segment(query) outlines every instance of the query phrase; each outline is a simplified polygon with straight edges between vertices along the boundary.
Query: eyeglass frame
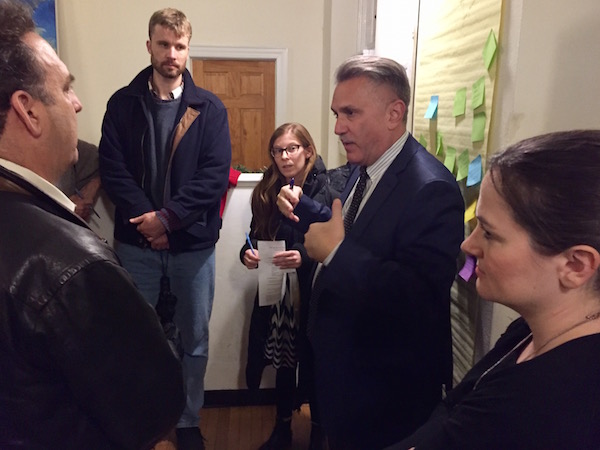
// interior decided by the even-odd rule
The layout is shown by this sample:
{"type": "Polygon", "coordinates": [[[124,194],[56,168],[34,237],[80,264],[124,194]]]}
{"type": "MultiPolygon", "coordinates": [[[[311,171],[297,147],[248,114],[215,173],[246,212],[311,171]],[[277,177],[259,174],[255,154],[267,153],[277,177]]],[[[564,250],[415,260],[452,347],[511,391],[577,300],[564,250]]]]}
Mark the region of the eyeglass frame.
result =
{"type": "Polygon", "coordinates": [[[270,153],[273,158],[281,158],[283,155],[284,150],[289,156],[291,156],[297,154],[298,150],[301,148],[306,148],[304,145],[300,144],[291,144],[286,147],[282,148],[274,148],[276,147],[271,148],[270,153]],[[291,151],[287,150],[293,147],[297,147],[297,149],[290,152],[291,151]]]}

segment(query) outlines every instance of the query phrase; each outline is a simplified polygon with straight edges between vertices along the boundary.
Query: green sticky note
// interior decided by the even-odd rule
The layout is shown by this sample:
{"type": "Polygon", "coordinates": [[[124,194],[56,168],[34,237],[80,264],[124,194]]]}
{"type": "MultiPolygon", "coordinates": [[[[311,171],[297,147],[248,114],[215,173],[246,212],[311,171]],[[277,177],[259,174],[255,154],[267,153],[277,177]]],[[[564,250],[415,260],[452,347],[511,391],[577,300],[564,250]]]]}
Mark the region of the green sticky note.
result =
{"type": "Polygon", "coordinates": [[[482,77],[473,84],[472,89],[472,109],[474,110],[483,105],[485,98],[485,77],[482,77]]]}
{"type": "Polygon", "coordinates": [[[427,142],[424,136],[421,134],[419,138],[419,142],[423,147],[427,149],[427,142]]]}
{"type": "Polygon", "coordinates": [[[436,155],[441,155],[443,152],[443,139],[441,133],[440,134],[438,131],[437,136],[436,155]]]}
{"type": "Polygon", "coordinates": [[[455,95],[453,110],[453,116],[456,117],[465,114],[466,110],[466,103],[467,87],[458,90],[455,95]]]}
{"type": "Polygon", "coordinates": [[[485,136],[486,120],[486,116],[485,112],[475,113],[473,118],[472,131],[471,141],[476,142],[483,141],[485,136]]]}
{"type": "Polygon", "coordinates": [[[448,146],[446,149],[445,159],[444,160],[444,164],[448,169],[451,172],[455,171],[454,170],[456,159],[456,149],[452,147],[448,146]]]}
{"type": "Polygon", "coordinates": [[[485,67],[489,70],[497,50],[497,42],[495,34],[492,28],[489,34],[483,49],[483,56],[485,67]]]}
{"type": "Polygon", "coordinates": [[[457,166],[458,164],[456,180],[459,181],[463,179],[467,178],[468,174],[469,164],[469,155],[468,150],[464,150],[457,158],[457,166]]]}

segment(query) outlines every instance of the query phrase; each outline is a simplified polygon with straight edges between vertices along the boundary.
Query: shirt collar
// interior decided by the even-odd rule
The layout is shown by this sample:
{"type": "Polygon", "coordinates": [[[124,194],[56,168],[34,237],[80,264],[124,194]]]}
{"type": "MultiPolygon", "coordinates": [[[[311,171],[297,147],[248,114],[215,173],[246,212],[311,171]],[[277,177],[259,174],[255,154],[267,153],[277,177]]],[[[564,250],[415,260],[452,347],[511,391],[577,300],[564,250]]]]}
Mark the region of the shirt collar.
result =
{"type": "Polygon", "coordinates": [[[373,164],[367,167],[367,173],[372,180],[379,180],[401,151],[408,139],[409,133],[407,129],[404,134],[387,150],[373,164]]]}
{"type": "Polygon", "coordinates": [[[52,184],[32,171],[26,168],[7,160],[0,158],[0,165],[6,169],[16,174],[44,193],[65,208],[74,213],[75,209],[75,205],[65,194],[52,184]]]}
{"type": "MultiPolygon", "coordinates": [[[[169,93],[169,96],[170,100],[174,100],[179,98],[182,95],[184,86],[183,78],[180,86],[179,86],[169,93]]],[[[148,86],[149,90],[156,98],[160,98],[160,95],[157,93],[152,84],[152,76],[150,76],[148,80],[148,86]]]]}

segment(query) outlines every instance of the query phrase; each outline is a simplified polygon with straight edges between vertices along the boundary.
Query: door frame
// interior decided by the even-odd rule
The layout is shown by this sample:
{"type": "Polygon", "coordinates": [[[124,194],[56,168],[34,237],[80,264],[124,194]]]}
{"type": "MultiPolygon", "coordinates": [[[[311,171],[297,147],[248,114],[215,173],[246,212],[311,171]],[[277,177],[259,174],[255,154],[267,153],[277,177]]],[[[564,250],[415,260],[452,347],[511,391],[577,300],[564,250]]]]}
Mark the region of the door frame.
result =
{"type": "MultiPolygon", "coordinates": [[[[287,116],[287,90],[288,68],[288,50],[284,48],[233,47],[225,46],[208,46],[190,45],[189,58],[222,59],[232,60],[236,59],[247,60],[275,60],[275,121],[276,127],[284,123],[287,116]]],[[[191,61],[188,61],[187,68],[191,71],[191,61]]]]}

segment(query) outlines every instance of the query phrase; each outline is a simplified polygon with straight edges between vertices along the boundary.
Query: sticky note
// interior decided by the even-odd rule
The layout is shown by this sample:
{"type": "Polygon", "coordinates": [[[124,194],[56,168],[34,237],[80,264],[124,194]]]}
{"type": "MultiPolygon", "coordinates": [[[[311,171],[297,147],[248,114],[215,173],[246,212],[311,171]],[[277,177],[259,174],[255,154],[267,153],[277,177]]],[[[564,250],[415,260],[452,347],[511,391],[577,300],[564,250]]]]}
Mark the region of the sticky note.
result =
{"type": "Polygon", "coordinates": [[[444,164],[450,172],[453,172],[454,170],[456,159],[456,149],[452,147],[448,146],[446,149],[445,159],[444,160],[444,164]]]}
{"type": "Polygon", "coordinates": [[[481,182],[482,172],[482,159],[480,154],[474,160],[470,162],[468,171],[468,175],[466,185],[468,187],[473,186],[481,182]]]}
{"type": "Polygon", "coordinates": [[[495,34],[492,28],[489,34],[483,49],[483,56],[485,67],[489,70],[497,50],[497,42],[495,34]]]}
{"type": "Polygon", "coordinates": [[[477,200],[476,200],[465,210],[464,219],[464,223],[468,223],[476,217],[476,210],[477,200]]]}
{"type": "Polygon", "coordinates": [[[424,136],[421,134],[419,137],[419,142],[423,147],[427,149],[427,142],[424,136]]]}
{"type": "Polygon", "coordinates": [[[438,107],[439,97],[438,95],[432,95],[430,101],[428,108],[425,114],[424,118],[429,119],[435,119],[437,116],[437,111],[438,107]]]}
{"type": "Polygon", "coordinates": [[[485,77],[482,77],[473,84],[472,89],[472,109],[474,110],[478,108],[484,104],[485,98],[485,77]]]}
{"type": "Polygon", "coordinates": [[[471,278],[475,271],[476,265],[476,258],[470,255],[466,255],[466,259],[462,269],[459,271],[459,275],[463,280],[467,281],[471,278]]]}
{"type": "Polygon", "coordinates": [[[469,160],[469,155],[468,150],[464,150],[457,158],[457,162],[458,166],[456,179],[459,181],[466,178],[468,176],[469,160]]]}
{"type": "Polygon", "coordinates": [[[465,114],[466,110],[466,102],[467,88],[465,87],[458,90],[457,91],[454,98],[453,115],[455,117],[460,116],[465,114]]]}
{"type": "Polygon", "coordinates": [[[443,141],[442,134],[438,132],[437,135],[436,151],[436,155],[441,155],[443,152],[443,141]]]}
{"type": "Polygon", "coordinates": [[[481,112],[475,114],[473,118],[472,128],[472,132],[471,141],[476,142],[483,141],[485,137],[486,120],[486,116],[485,112],[481,112]]]}

